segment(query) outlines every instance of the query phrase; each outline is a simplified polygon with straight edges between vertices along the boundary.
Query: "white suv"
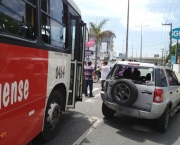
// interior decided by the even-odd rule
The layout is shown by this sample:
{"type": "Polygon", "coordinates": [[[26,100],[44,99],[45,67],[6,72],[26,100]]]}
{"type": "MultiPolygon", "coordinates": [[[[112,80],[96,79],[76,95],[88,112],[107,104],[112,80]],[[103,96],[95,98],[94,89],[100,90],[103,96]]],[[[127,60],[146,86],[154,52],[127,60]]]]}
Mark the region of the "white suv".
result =
{"type": "Polygon", "coordinates": [[[115,112],[119,112],[123,114],[139,118],[156,119],[156,126],[159,131],[164,132],[167,130],[170,115],[172,116],[179,110],[180,106],[178,106],[180,99],[180,85],[176,76],[174,72],[170,68],[163,66],[158,66],[153,64],[145,63],[134,62],[120,61],[112,68],[110,73],[108,74],[107,79],[104,85],[104,91],[101,92],[101,96],[103,101],[102,108],[102,112],[104,116],[109,118],[114,116],[115,112]]]}

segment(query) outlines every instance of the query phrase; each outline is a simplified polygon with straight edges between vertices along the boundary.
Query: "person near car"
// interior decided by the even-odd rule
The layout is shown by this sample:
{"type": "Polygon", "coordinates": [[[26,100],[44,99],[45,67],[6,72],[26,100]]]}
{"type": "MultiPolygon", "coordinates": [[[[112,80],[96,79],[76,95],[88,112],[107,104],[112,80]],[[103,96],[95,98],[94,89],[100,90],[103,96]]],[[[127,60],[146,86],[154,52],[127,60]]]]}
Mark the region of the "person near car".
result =
{"type": "Polygon", "coordinates": [[[87,62],[85,60],[84,63],[84,67],[87,66],[87,62]]]}
{"type": "Polygon", "coordinates": [[[84,92],[86,97],[88,96],[87,89],[88,91],[88,86],[89,88],[89,93],[90,91],[89,97],[94,97],[92,92],[93,86],[93,77],[96,78],[94,71],[94,69],[92,65],[91,67],[92,63],[90,60],[87,64],[89,65],[85,66],[84,67],[84,73],[85,87],[84,91],[86,92],[84,92]]]}
{"type": "Polygon", "coordinates": [[[102,92],[104,88],[104,83],[108,74],[110,71],[110,66],[108,66],[108,62],[107,61],[103,61],[102,63],[101,70],[101,88],[102,92]]]}
{"type": "MultiPolygon", "coordinates": [[[[83,76],[82,89],[82,94],[85,94],[85,78],[83,76]]],[[[86,65],[87,67],[87,62],[85,60],[84,63],[84,69],[85,67],[86,65]]]]}

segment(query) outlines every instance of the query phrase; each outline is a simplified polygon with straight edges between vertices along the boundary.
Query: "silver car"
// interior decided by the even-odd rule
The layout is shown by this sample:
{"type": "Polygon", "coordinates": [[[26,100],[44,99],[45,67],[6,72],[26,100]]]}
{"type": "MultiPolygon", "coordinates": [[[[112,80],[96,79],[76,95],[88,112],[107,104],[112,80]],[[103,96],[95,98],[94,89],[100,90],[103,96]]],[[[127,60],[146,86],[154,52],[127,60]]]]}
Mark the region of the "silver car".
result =
{"type": "Polygon", "coordinates": [[[180,106],[178,106],[180,99],[180,85],[176,76],[174,72],[168,67],[155,65],[155,64],[144,63],[134,62],[121,61],[115,65],[111,70],[104,85],[104,91],[101,92],[101,96],[103,101],[102,108],[102,112],[105,117],[109,118],[113,117],[116,112],[131,116],[138,118],[155,119],[156,121],[156,127],[159,131],[164,132],[167,130],[170,115],[172,116],[179,111],[180,106]]]}

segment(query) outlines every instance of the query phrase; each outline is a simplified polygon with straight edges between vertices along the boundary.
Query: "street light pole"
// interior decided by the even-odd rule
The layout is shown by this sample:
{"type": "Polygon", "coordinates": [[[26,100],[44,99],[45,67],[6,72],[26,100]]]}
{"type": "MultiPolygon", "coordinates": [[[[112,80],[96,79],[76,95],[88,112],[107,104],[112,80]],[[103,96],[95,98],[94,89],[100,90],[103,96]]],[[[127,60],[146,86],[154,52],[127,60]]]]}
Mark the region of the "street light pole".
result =
{"type": "Polygon", "coordinates": [[[127,18],[127,26],[126,39],[126,60],[128,60],[128,40],[129,26],[129,1],[131,0],[128,0],[128,5],[127,18]]]}
{"type": "Polygon", "coordinates": [[[148,25],[142,26],[142,24],[141,22],[141,26],[134,26],[137,27],[141,28],[141,44],[140,57],[140,63],[142,60],[142,28],[148,26],[150,25],[148,25]]]}

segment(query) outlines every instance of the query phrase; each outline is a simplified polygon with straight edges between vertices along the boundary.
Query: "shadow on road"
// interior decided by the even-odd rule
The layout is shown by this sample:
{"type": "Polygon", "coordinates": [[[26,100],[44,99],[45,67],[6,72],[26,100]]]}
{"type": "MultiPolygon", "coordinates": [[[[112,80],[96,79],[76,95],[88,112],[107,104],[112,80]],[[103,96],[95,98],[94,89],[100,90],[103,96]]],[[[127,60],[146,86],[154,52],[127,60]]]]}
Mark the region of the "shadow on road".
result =
{"type": "Polygon", "coordinates": [[[33,145],[71,145],[87,131],[92,125],[96,120],[90,119],[83,114],[75,111],[73,110],[68,110],[63,116],[61,122],[61,123],[58,134],[52,140],[48,142],[44,142],[38,137],[36,137],[33,141],[33,145]]]}
{"type": "Polygon", "coordinates": [[[163,133],[156,131],[155,126],[154,128],[155,122],[154,120],[139,119],[125,116],[118,115],[111,119],[108,119],[104,118],[104,124],[112,127],[118,129],[117,134],[118,134],[124,137],[135,141],[140,143],[144,143],[147,141],[153,142],[158,144],[171,145],[173,144],[179,139],[180,135],[180,116],[179,114],[175,114],[174,116],[170,118],[170,120],[168,130],[167,132],[163,133]]]}

